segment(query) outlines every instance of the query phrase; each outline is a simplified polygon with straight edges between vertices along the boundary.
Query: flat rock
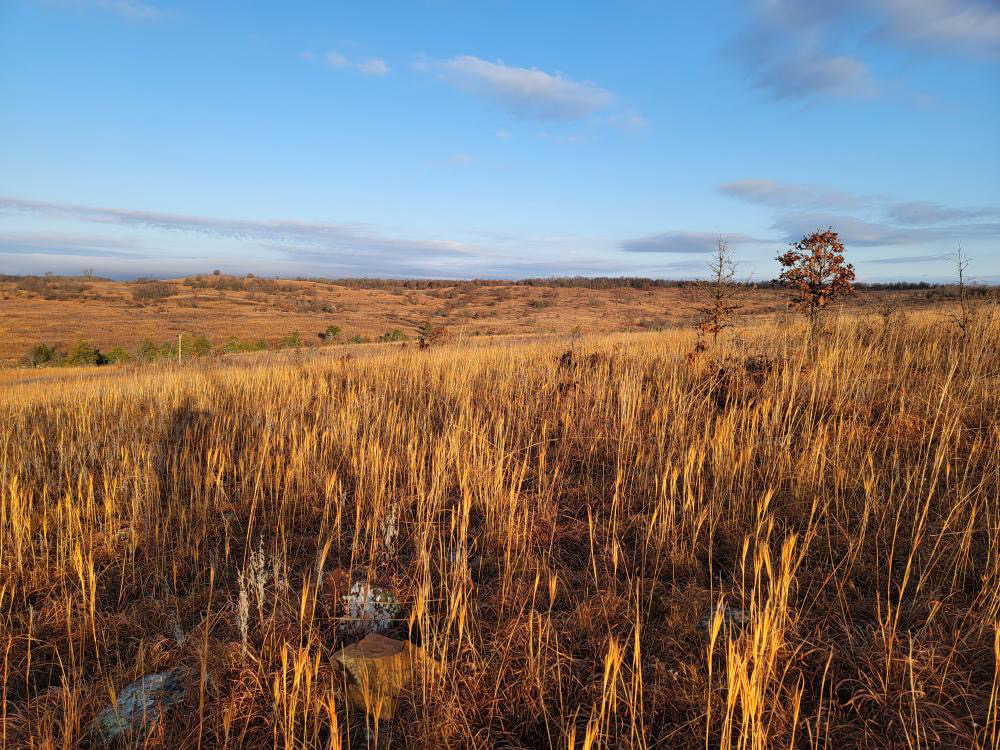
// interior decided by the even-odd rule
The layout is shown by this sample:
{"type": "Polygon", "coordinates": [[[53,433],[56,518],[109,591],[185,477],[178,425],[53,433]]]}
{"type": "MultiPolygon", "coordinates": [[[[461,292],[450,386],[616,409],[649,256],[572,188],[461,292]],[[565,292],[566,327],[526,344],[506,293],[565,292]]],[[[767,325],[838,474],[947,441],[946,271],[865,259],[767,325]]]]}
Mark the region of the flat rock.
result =
{"type": "Polygon", "coordinates": [[[370,633],[360,641],[350,645],[335,654],[334,658],[343,666],[351,679],[347,691],[349,700],[358,708],[380,719],[391,719],[394,712],[396,700],[422,668],[435,668],[438,664],[419,647],[410,643],[370,633]]]}
{"type": "Polygon", "coordinates": [[[182,700],[185,692],[180,676],[175,671],[165,671],[144,676],[133,682],[119,692],[115,704],[104,709],[94,721],[94,729],[104,740],[113,741],[135,730],[149,730],[157,723],[168,708],[182,700]]]}

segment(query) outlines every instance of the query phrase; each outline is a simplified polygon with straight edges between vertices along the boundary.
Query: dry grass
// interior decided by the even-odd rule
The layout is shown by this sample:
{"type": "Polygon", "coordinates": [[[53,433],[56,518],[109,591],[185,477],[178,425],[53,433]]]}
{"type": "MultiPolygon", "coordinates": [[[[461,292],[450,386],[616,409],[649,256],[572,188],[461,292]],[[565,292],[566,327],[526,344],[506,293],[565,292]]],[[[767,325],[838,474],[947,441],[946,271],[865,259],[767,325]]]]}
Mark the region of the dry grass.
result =
{"type": "Polygon", "coordinates": [[[988,322],[964,345],[930,312],[912,316],[883,337],[870,324],[842,319],[809,361],[800,349],[800,334],[762,323],[736,332],[721,361],[687,362],[694,335],[681,331],[585,338],[559,366],[566,342],[514,342],[492,347],[391,351],[367,358],[247,359],[240,364],[126,369],[105,376],[10,383],[0,394],[0,625],[3,747],[72,748],[88,743],[88,724],[116,690],[142,674],[171,666],[186,676],[187,696],[147,742],[150,747],[364,747],[330,656],[339,647],[324,570],[353,569],[394,587],[407,607],[409,631],[446,669],[426,674],[387,729],[392,747],[725,748],[997,748],[1000,589],[1000,350],[1000,324],[988,322]],[[250,607],[246,655],[237,623],[240,577],[260,544],[268,564],[263,601],[250,607]],[[398,517],[398,538],[384,533],[392,515],[398,517]]]}
{"type": "MultiPolygon", "coordinates": [[[[133,293],[142,286],[130,282],[88,281],[83,291],[51,298],[20,288],[16,282],[0,280],[0,364],[16,364],[34,344],[45,343],[67,351],[82,337],[104,351],[120,345],[133,354],[146,337],[159,345],[177,339],[178,334],[205,335],[216,348],[232,335],[244,340],[264,339],[273,344],[297,330],[307,345],[320,344],[317,334],[331,324],[341,327],[343,340],[356,336],[374,339],[395,328],[414,338],[417,326],[429,321],[436,326],[446,326],[453,337],[471,338],[484,335],[598,333],[650,330],[689,325],[694,300],[679,288],[632,289],[590,289],[513,286],[460,286],[431,289],[365,289],[306,281],[268,282],[261,290],[195,289],[178,280],[167,281],[173,296],[137,301],[133,293]]],[[[750,315],[774,314],[785,310],[785,295],[776,290],[756,290],[744,312],[750,315]]],[[[921,303],[918,292],[895,292],[890,295],[909,307],[921,303]]]]}

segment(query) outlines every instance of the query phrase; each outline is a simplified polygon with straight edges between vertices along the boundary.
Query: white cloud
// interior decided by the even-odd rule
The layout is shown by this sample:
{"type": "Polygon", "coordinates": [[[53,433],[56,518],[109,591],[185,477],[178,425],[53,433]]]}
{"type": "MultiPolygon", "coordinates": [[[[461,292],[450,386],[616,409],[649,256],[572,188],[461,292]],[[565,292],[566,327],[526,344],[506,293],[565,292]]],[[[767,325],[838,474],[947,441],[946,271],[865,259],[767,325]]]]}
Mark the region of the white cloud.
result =
{"type": "Polygon", "coordinates": [[[616,100],[612,93],[592,83],[572,80],[559,73],[548,73],[537,68],[526,68],[509,66],[501,62],[492,62],[470,55],[462,55],[436,65],[446,81],[463,90],[495,101],[518,116],[542,119],[570,120],[586,117],[611,105],[616,100]]]}
{"type": "Polygon", "coordinates": [[[338,68],[346,67],[349,63],[347,57],[340,53],[335,51],[328,51],[324,57],[325,63],[331,67],[338,68]]]}
{"type": "Polygon", "coordinates": [[[387,75],[391,70],[384,60],[377,58],[373,58],[357,65],[358,70],[367,75],[381,77],[387,75]]]}
{"type": "Polygon", "coordinates": [[[472,164],[476,159],[471,155],[466,153],[460,153],[452,156],[450,160],[452,163],[462,166],[467,166],[472,164]]]}
{"type": "Polygon", "coordinates": [[[511,134],[507,131],[502,129],[498,129],[495,134],[497,139],[504,141],[510,140],[511,134]]]}

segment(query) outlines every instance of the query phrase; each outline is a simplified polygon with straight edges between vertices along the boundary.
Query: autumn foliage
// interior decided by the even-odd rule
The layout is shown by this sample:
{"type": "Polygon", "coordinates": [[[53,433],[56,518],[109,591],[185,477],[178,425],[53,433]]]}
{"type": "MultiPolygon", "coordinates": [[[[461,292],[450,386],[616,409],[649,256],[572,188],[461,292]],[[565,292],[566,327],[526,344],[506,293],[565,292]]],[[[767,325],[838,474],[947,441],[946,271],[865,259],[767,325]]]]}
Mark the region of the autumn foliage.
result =
{"type": "Polygon", "coordinates": [[[791,245],[791,249],[776,258],[784,269],[778,279],[795,292],[790,303],[802,311],[809,321],[810,339],[815,335],[821,314],[839,299],[854,292],[852,281],[856,278],[853,265],[845,263],[844,246],[836,232],[830,228],[824,231],[818,230],[791,245]]]}

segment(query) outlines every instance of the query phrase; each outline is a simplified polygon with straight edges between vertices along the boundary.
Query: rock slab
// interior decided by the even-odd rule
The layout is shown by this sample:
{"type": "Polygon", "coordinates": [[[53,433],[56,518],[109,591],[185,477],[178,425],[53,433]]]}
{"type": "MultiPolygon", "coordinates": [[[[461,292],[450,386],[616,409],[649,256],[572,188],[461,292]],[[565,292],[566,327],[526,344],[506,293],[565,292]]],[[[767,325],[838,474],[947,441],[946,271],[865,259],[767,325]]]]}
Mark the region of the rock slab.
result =
{"type": "Polygon", "coordinates": [[[184,686],[179,675],[172,670],[144,676],[130,684],[119,692],[115,704],[104,709],[96,718],[94,724],[95,732],[107,741],[114,741],[135,730],[150,730],[160,719],[166,709],[182,700],[184,695],[184,686]]]}
{"type": "Polygon", "coordinates": [[[358,708],[380,719],[392,719],[397,699],[423,667],[433,668],[437,664],[421,648],[410,643],[370,633],[360,641],[350,645],[335,654],[334,658],[343,666],[350,678],[347,690],[349,701],[358,708]]]}

